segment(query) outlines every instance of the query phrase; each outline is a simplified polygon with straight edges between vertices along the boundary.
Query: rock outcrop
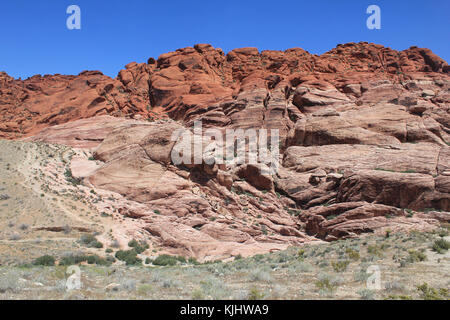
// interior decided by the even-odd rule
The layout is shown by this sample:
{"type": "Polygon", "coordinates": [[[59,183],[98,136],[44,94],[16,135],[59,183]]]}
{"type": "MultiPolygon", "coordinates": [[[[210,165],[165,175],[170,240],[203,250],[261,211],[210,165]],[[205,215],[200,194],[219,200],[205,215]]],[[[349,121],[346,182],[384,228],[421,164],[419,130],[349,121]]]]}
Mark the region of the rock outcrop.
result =
{"type": "Polygon", "coordinates": [[[117,209],[122,215],[140,219],[147,238],[168,252],[209,259],[240,254],[246,255],[280,249],[307,241],[332,240],[388,230],[429,229],[450,218],[450,69],[447,63],[428,50],[415,47],[399,52],[379,45],[364,43],[340,45],[319,57],[297,48],[282,51],[259,51],[254,48],[235,49],[227,54],[208,45],[198,45],[162,55],[145,63],[130,63],[114,80],[97,72],[84,72],[77,76],[36,76],[26,80],[15,80],[3,73],[0,78],[0,137],[62,144],[91,151],[99,165],[87,167],[73,163],[74,172],[80,172],[83,183],[97,189],[117,193],[130,201],[117,209]],[[201,120],[204,127],[215,128],[223,132],[227,129],[279,129],[280,168],[272,175],[262,174],[259,165],[207,163],[205,155],[201,164],[183,165],[175,163],[171,156],[176,141],[172,134],[179,129],[191,130],[195,120],[201,120]]]}

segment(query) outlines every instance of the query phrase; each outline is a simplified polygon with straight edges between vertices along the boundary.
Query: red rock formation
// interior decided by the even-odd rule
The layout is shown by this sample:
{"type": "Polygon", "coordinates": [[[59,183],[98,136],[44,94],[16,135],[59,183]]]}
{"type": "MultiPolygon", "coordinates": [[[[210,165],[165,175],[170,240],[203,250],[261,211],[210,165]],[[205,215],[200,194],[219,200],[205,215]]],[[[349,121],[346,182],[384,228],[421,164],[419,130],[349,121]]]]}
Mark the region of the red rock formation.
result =
{"type": "Polygon", "coordinates": [[[28,139],[59,143],[94,150],[96,159],[102,161],[101,167],[89,168],[83,176],[84,183],[97,188],[112,191],[139,205],[124,205],[120,213],[142,220],[149,237],[169,252],[200,257],[225,256],[239,253],[248,254],[319,239],[333,240],[386,229],[431,228],[450,217],[450,69],[447,63],[428,50],[414,47],[400,52],[378,45],[365,43],[341,45],[319,57],[297,48],[282,51],[259,51],[254,48],[235,49],[226,55],[220,50],[204,44],[161,55],[158,60],[150,59],[147,64],[129,63],[114,80],[97,72],[84,72],[77,76],[36,76],[23,81],[0,74],[0,138],[19,138],[41,132],[28,139]],[[257,128],[280,129],[282,164],[277,174],[263,177],[253,165],[216,165],[176,166],[169,157],[174,144],[170,139],[173,130],[189,126],[199,118],[205,126],[221,128],[257,128]],[[151,120],[164,117],[164,121],[138,121],[122,117],[151,120]],[[152,210],[158,210],[162,215],[154,215],[152,210]],[[412,218],[404,212],[415,212],[412,218]]]}
{"type": "MultiPolygon", "coordinates": [[[[386,100],[399,99],[398,95],[403,89],[412,90],[421,89],[425,84],[417,85],[416,81],[429,81],[449,79],[450,68],[447,63],[428,50],[414,47],[400,52],[379,45],[364,43],[339,45],[334,49],[320,56],[313,55],[299,48],[289,49],[285,51],[264,51],[260,53],[254,48],[236,49],[225,55],[221,49],[215,49],[209,45],[201,44],[161,55],[156,61],[151,57],[147,63],[129,63],[114,80],[97,71],[85,71],[76,76],[53,75],[35,76],[25,80],[16,80],[0,72],[0,138],[17,138],[36,133],[46,127],[73,120],[105,114],[116,116],[159,118],[166,114],[176,120],[180,119],[188,123],[200,117],[207,123],[215,126],[280,128],[285,135],[304,111],[313,107],[351,101],[358,103],[368,103],[374,96],[378,102],[380,97],[378,91],[382,90],[386,100]],[[376,80],[389,81],[389,91],[380,81],[378,86],[376,80]],[[362,93],[367,93],[360,99],[362,93]]],[[[449,93],[444,93],[429,98],[433,104],[441,105],[448,101],[449,93]]]]}

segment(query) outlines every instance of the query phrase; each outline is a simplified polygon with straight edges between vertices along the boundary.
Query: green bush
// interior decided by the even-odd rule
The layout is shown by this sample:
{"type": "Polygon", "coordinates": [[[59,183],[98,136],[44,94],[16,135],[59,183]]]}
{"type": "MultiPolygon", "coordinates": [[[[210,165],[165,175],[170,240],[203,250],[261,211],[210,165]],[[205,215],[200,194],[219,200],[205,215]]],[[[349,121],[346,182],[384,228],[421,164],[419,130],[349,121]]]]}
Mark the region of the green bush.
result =
{"type": "Polygon", "coordinates": [[[433,250],[440,254],[444,254],[449,248],[450,250],[450,242],[442,238],[435,241],[432,247],[433,250]]]}
{"type": "Polygon", "coordinates": [[[91,256],[87,256],[87,260],[86,260],[88,264],[106,265],[110,265],[110,261],[109,263],[107,260],[96,255],[89,255],[91,256]]]}
{"type": "Polygon", "coordinates": [[[421,284],[423,285],[417,286],[417,289],[422,299],[427,300],[446,300],[449,298],[449,294],[448,289],[444,288],[434,289],[436,288],[431,287],[426,283],[421,284]]]}
{"type": "Polygon", "coordinates": [[[83,234],[80,239],[80,242],[86,246],[90,248],[103,248],[103,244],[97,240],[95,236],[91,234],[83,234]]]}
{"type": "Polygon", "coordinates": [[[107,259],[102,258],[97,255],[79,255],[75,256],[63,257],[59,262],[59,266],[64,266],[75,265],[83,262],[87,262],[88,264],[105,265],[110,265],[112,261],[108,261],[107,259]]]}
{"type": "Polygon", "coordinates": [[[200,264],[197,260],[196,258],[192,257],[191,256],[188,260],[188,262],[189,264],[198,265],[200,264]]]}
{"type": "Polygon", "coordinates": [[[33,265],[48,266],[54,266],[55,264],[55,259],[53,256],[47,255],[45,255],[38,258],[33,261],[33,265]]]}
{"type": "Polygon", "coordinates": [[[416,262],[425,261],[427,258],[426,254],[422,252],[414,250],[409,250],[409,256],[407,260],[412,263],[416,262]]]}
{"type": "Polygon", "coordinates": [[[336,261],[338,262],[332,261],[331,264],[333,268],[336,272],[344,272],[347,268],[350,262],[349,260],[342,260],[340,261],[336,261]]]}
{"type": "Polygon", "coordinates": [[[177,257],[165,254],[161,254],[163,255],[159,255],[153,262],[154,265],[165,266],[171,266],[176,265],[178,260],[177,257]]]}
{"type": "Polygon", "coordinates": [[[355,261],[356,261],[360,259],[360,255],[358,251],[354,249],[350,248],[347,248],[346,251],[347,256],[351,259],[355,261]]]}
{"type": "Polygon", "coordinates": [[[73,177],[72,173],[70,169],[66,169],[65,173],[64,174],[66,178],[66,180],[74,186],[80,185],[81,184],[81,180],[73,177]]]}
{"type": "Polygon", "coordinates": [[[297,258],[299,261],[303,261],[305,258],[305,251],[304,249],[300,249],[297,253],[297,258]]]}
{"type": "Polygon", "coordinates": [[[380,258],[382,258],[384,255],[383,251],[384,249],[384,245],[380,246],[376,245],[369,245],[367,249],[367,250],[370,255],[376,256],[380,258]]]}
{"type": "Polygon", "coordinates": [[[339,281],[336,279],[328,275],[321,275],[317,281],[316,280],[315,285],[321,295],[325,295],[326,294],[331,295],[335,292],[339,285],[339,281]]]}
{"type": "Polygon", "coordinates": [[[265,294],[259,291],[256,287],[252,287],[250,290],[250,291],[247,298],[249,299],[247,300],[262,300],[265,296],[265,294]]]}
{"type": "Polygon", "coordinates": [[[126,263],[126,265],[135,265],[143,263],[141,259],[137,257],[137,252],[133,249],[130,250],[120,250],[116,252],[115,256],[118,260],[125,261],[126,263]]]}
{"type": "Polygon", "coordinates": [[[87,260],[87,256],[83,255],[80,255],[76,256],[72,256],[64,257],[59,261],[59,265],[63,266],[67,266],[74,265],[78,264],[87,260]]]}
{"type": "Polygon", "coordinates": [[[134,250],[139,254],[142,253],[149,248],[149,245],[147,243],[143,242],[140,243],[134,239],[128,243],[129,248],[130,247],[135,249],[134,250]]]}

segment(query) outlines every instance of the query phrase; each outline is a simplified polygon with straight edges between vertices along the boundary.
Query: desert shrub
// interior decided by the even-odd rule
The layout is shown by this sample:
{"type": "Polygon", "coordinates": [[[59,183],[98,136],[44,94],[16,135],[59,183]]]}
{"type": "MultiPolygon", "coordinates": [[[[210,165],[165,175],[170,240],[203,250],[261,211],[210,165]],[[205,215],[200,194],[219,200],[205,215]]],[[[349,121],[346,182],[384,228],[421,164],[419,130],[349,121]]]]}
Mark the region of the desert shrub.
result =
{"type": "Polygon", "coordinates": [[[300,249],[297,253],[298,260],[303,261],[305,257],[305,251],[304,249],[300,249]]]}
{"type": "Polygon", "coordinates": [[[92,248],[103,248],[103,244],[97,240],[95,236],[91,234],[83,234],[80,239],[80,242],[87,247],[92,248]]]}
{"type": "Polygon", "coordinates": [[[444,288],[441,288],[437,289],[430,286],[426,283],[421,284],[423,285],[417,286],[417,291],[418,289],[421,298],[425,300],[446,300],[449,298],[449,294],[448,289],[444,288]]]}
{"type": "Polygon", "coordinates": [[[407,262],[413,263],[416,262],[425,261],[427,258],[426,254],[422,252],[414,250],[409,250],[409,255],[407,259],[407,262]]]}
{"type": "Polygon", "coordinates": [[[74,265],[78,264],[87,260],[87,256],[83,255],[74,255],[72,256],[67,256],[60,259],[59,264],[61,266],[65,266],[74,265]]]}
{"type": "Polygon", "coordinates": [[[170,279],[167,278],[162,281],[162,286],[163,288],[167,288],[176,287],[177,286],[176,282],[171,279],[170,279]]]}
{"type": "Polygon", "coordinates": [[[449,230],[442,228],[438,230],[437,233],[439,236],[443,238],[444,237],[445,237],[449,235],[449,230]]]}
{"type": "Polygon", "coordinates": [[[402,284],[396,281],[390,281],[385,283],[385,290],[389,292],[396,291],[401,291],[405,290],[405,286],[402,284]]]}
{"type": "Polygon", "coordinates": [[[332,261],[331,264],[333,268],[336,272],[344,272],[347,268],[350,262],[349,260],[341,260],[339,261],[332,261]]]}
{"type": "Polygon", "coordinates": [[[55,264],[55,259],[53,256],[47,255],[45,255],[38,258],[33,261],[33,265],[46,266],[54,266],[55,264]]]}
{"type": "Polygon", "coordinates": [[[325,268],[329,266],[330,265],[329,261],[325,260],[320,261],[316,262],[316,265],[320,268],[325,268]]]}
{"type": "Polygon", "coordinates": [[[138,286],[137,291],[139,295],[143,295],[144,296],[148,294],[148,293],[152,291],[153,287],[149,284],[142,284],[138,286]]]}
{"type": "Polygon", "coordinates": [[[223,299],[228,296],[230,295],[229,289],[224,282],[220,279],[214,276],[209,276],[204,279],[205,280],[200,281],[200,285],[202,290],[205,295],[213,298],[214,299],[223,299]]]}
{"type": "Polygon", "coordinates": [[[97,255],[90,255],[89,257],[88,255],[86,260],[88,264],[106,265],[110,265],[110,264],[106,259],[102,258],[97,255]]]}
{"type": "Polygon", "coordinates": [[[373,290],[367,289],[362,289],[357,292],[361,299],[366,300],[374,300],[375,292],[373,290]]]}
{"type": "Polygon", "coordinates": [[[350,248],[347,248],[346,251],[347,256],[352,260],[356,261],[360,259],[360,255],[358,251],[354,249],[350,248]]]}
{"type": "Polygon", "coordinates": [[[192,295],[192,299],[195,300],[203,300],[205,298],[203,293],[201,289],[199,288],[197,288],[193,290],[192,295]]]}
{"type": "Polygon", "coordinates": [[[189,257],[188,262],[189,264],[198,265],[200,264],[195,257],[189,257]]]}
{"type": "Polygon", "coordinates": [[[265,235],[269,234],[268,233],[267,228],[265,225],[262,225],[261,228],[262,233],[265,235]]]}
{"type": "Polygon", "coordinates": [[[289,266],[289,271],[291,274],[295,274],[302,273],[311,272],[314,268],[312,265],[306,262],[300,261],[289,266]]]}
{"type": "Polygon", "coordinates": [[[115,257],[119,260],[126,262],[126,265],[135,265],[143,263],[141,259],[137,257],[137,252],[133,249],[129,250],[120,250],[116,252],[115,257]]]}
{"type": "Polygon", "coordinates": [[[28,225],[23,223],[23,225],[22,223],[19,227],[19,229],[24,231],[28,229],[29,226],[28,225]]]}
{"type": "Polygon", "coordinates": [[[80,185],[81,184],[81,180],[74,177],[73,177],[72,173],[70,169],[66,169],[64,173],[66,180],[74,186],[80,185]]]}
{"type": "Polygon", "coordinates": [[[259,291],[256,287],[252,287],[249,292],[248,295],[248,300],[262,300],[265,296],[265,294],[259,291]]]}
{"type": "Polygon", "coordinates": [[[284,251],[283,251],[278,254],[278,260],[277,258],[278,263],[284,263],[289,261],[291,257],[290,257],[288,253],[284,251]]]}
{"type": "Polygon", "coordinates": [[[264,270],[258,269],[254,269],[250,274],[250,280],[253,281],[258,281],[265,282],[269,283],[272,282],[272,278],[270,274],[264,270]]]}
{"type": "Polygon", "coordinates": [[[20,279],[20,275],[18,272],[10,270],[5,273],[2,273],[2,274],[0,278],[0,293],[10,292],[17,293],[21,291],[22,289],[22,282],[18,280],[20,279]]]}
{"type": "Polygon", "coordinates": [[[138,254],[142,253],[149,248],[149,245],[147,243],[143,242],[139,242],[134,239],[128,243],[128,245],[129,247],[134,248],[134,249],[138,254]]]}
{"type": "Polygon", "coordinates": [[[166,255],[168,254],[161,254],[163,255],[159,255],[153,262],[154,265],[165,266],[171,266],[176,265],[179,260],[176,256],[166,255]]]}
{"type": "Polygon", "coordinates": [[[449,248],[450,250],[450,242],[442,238],[435,241],[432,246],[433,251],[434,251],[440,254],[444,254],[449,248]]]}
{"type": "Polygon", "coordinates": [[[376,256],[380,258],[382,258],[384,256],[383,251],[383,246],[375,245],[369,245],[367,249],[368,253],[372,256],[376,256]]]}
{"type": "Polygon", "coordinates": [[[120,286],[121,291],[122,290],[129,291],[135,291],[136,289],[136,281],[133,279],[124,279],[120,286]]]}
{"type": "Polygon", "coordinates": [[[339,279],[326,274],[319,274],[318,279],[315,283],[315,285],[321,295],[327,295],[325,294],[331,295],[334,293],[340,284],[339,279]]]}
{"type": "Polygon", "coordinates": [[[87,262],[88,264],[105,265],[110,265],[112,261],[108,261],[107,259],[102,258],[97,255],[84,255],[80,254],[82,255],[74,255],[66,256],[61,259],[60,259],[58,264],[61,266],[67,266],[79,264],[83,262],[87,262]]]}

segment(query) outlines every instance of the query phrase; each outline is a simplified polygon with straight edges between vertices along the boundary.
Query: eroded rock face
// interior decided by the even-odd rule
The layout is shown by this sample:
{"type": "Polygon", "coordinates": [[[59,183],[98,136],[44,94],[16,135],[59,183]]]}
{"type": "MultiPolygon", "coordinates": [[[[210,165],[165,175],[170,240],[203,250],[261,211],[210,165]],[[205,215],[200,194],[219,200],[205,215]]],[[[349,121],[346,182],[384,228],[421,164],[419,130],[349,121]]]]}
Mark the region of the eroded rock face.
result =
{"type": "Polygon", "coordinates": [[[318,57],[300,49],[258,52],[255,48],[236,49],[226,54],[208,45],[198,45],[162,55],[158,60],[150,59],[147,64],[130,63],[114,80],[95,72],[82,73],[78,76],[57,76],[35,77],[22,81],[0,75],[0,116],[5,120],[0,125],[0,137],[19,138],[49,127],[27,139],[62,144],[93,151],[97,165],[88,165],[73,158],[72,169],[89,187],[117,192],[130,201],[117,208],[122,215],[141,220],[144,234],[166,252],[207,259],[222,258],[238,254],[247,255],[280,249],[307,241],[333,240],[386,230],[431,229],[450,218],[450,71],[447,63],[426,49],[412,48],[399,52],[373,44],[344,44],[318,57]],[[172,133],[180,129],[190,129],[195,120],[203,120],[203,126],[221,129],[279,129],[281,161],[278,173],[271,175],[262,174],[256,164],[216,164],[176,165],[171,156],[175,143],[172,133]],[[65,109],[72,102],[76,109],[65,109]],[[73,93],[75,100],[66,100],[73,93]],[[11,112],[14,104],[19,111],[11,112]]]}
{"type": "Polygon", "coordinates": [[[228,126],[236,128],[260,127],[277,128],[285,135],[302,115],[323,107],[351,103],[370,105],[381,102],[400,101],[404,93],[420,98],[415,107],[411,107],[411,112],[418,113],[438,107],[444,108],[444,112],[435,110],[430,117],[441,123],[448,123],[448,102],[450,95],[448,91],[449,65],[429,50],[414,47],[400,52],[378,45],[363,42],[342,45],[320,56],[313,55],[297,47],[283,51],[259,51],[255,48],[236,49],[225,55],[222,50],[206,44],[201,44],[161,55],[157,60],[150,58],[147,63],[129,63],[114,80],[97,71],[85,71],[76,76],[53,75],[35,76],[25,80],[16,80],[4,73],[0,73],[0,138],[17,138],[33,134],[47,127],[73,120],[106,114],[114,116],[137,117],[154,120],[168,116],[188,124],[199,118],[211,126],[228,126]]]}

